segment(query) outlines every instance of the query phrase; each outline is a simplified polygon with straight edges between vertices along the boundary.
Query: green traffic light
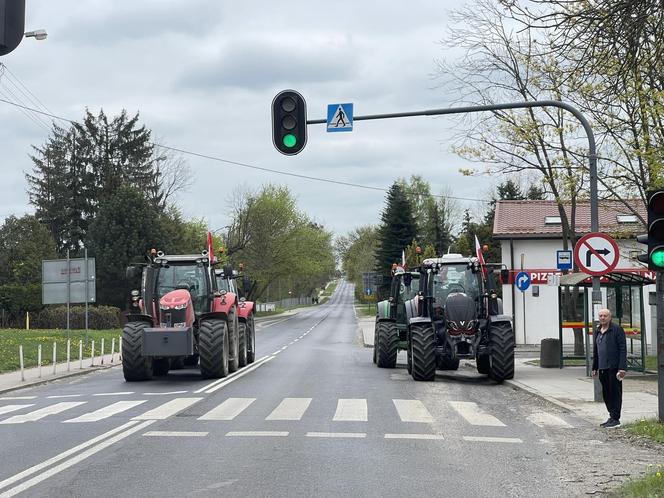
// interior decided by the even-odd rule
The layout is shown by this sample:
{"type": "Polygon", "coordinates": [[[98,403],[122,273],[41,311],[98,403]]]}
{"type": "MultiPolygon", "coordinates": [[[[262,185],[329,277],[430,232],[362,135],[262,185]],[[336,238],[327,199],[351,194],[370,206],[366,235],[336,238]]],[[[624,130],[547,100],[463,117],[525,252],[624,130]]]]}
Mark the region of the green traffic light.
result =
{"type": "Polygon", "coordinates": [[[664,269],[664,248],[660,247],[653,250],[650,257],[652,265],[656,266],[660,268],[664,269]]]}
{"type": "Polygon", "coordinates": [[[297,142],[297,139],[295,135],[291,134],[287,134],[283,137],[282,141],[284,146],[291,148],[295,146],[297,142]]]}

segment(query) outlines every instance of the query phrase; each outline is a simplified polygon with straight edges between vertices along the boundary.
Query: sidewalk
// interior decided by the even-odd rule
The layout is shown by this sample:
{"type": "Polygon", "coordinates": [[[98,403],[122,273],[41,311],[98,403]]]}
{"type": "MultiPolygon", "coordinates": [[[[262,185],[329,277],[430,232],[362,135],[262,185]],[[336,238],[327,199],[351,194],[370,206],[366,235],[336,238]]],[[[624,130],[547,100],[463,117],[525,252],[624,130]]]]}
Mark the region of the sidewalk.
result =
{"type": "Polygon", "coordinates": [[[93,358],[83,358],[82,363],[77,359],[73,359],[68,366],[67,363],[57,363],[55,373],[52,365],[41,366],[41,376],[39,367],[26,368],[23,372],[23,380],[21,370],[0,374],[0,394],[6,393],[20,388],[29,387],[50,382],[54,380],[86,374],[101,369],[106,369],[115,366],[121,365],[121,358],[119,353],[115,353],[112,357],[109,353],[103,356],[95,356],[93,365],[93,358]]]}
{"type": "MultiPolygon", "coordinates": [[[[533,353],[531,357],[516,357],[514,379],[504,383],[525,390],[554,404],[576,414],[592,423],[604,422],[608,416],[604,402],[594,402],[594,379],[586,377],[585,366],[572,366],[561,368],[543,368],[525,363],[539,358],[538,347],[527,346],[516,350],[523,349],[529,353],[533,353]]],[[[657,375],[645,375],[635,372],[629,372],[624,381],[623,406],[621,422],[629,422],[647,418],[658,418],[657,375]]],[[[358,332],[362,337],[365,347],[373,347],[375,317],[358,317],[358,332]]],[[[465,363],[474,368],[475,364],[470,361],[465,363]]]]}

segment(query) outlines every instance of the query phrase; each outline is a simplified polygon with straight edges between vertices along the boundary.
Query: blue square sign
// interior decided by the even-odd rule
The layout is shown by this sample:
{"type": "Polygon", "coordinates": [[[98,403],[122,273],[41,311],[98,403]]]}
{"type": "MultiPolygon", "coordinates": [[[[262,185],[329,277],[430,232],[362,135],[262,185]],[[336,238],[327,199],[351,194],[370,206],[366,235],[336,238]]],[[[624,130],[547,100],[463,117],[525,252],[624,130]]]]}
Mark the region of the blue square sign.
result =
{"type": "Polygon", "coordinates": [[[561,270],[568,270],[572,269],[572,250],[557,250],[557,268],[561,270]]]}
{"type": "Polygon", "coordinates": [[[327,132],[350,132],[353,128],[353,103],[343,103],[341,104],[332,104],[328,105],[327,122],[327,132]]]}

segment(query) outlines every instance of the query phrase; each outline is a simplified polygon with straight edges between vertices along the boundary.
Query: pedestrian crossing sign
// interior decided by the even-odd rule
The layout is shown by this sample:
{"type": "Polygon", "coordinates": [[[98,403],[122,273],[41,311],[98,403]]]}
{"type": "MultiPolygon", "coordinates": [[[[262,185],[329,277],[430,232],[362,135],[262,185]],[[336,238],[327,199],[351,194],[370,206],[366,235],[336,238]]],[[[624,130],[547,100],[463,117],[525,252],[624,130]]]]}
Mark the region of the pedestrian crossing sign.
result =
{"type": "Polygon", "coordinates": [[[327,121],[327,132],[350,132],[353,128],[353,103],[343,103],[339,104],[328,104],[327,121]]]}

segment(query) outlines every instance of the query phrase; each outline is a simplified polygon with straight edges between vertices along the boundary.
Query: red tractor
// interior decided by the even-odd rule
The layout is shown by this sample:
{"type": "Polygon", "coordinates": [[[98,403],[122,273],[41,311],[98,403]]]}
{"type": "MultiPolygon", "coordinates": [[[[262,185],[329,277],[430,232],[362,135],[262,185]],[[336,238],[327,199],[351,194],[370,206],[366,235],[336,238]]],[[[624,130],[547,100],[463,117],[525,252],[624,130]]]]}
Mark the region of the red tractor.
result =
{"type": "Polygon", "coordinates": [[[132,290],[131,295],[131,310],[122,335],[122,357],[124,377],[128,381],[140,381],[168,373],[169,369],[180,368],[184,365],[194,366],[199,363],[203,378],[220,378],[237,369],[240,363],[238,332],[238,299],[235,293],[218,287],[213,268],[207,250],[198,255],[166,255],[160,252],[153,251],[146,264],[128,266],[127,271],[128,280],[141,275],[141,290],[132,290]]]}
{"type": "MultiPolygon", "coordinates": [[[[255,359],[255,341],[254,302],[247,301],[245,297],[240,297],[237,307],[238,325],[238,354],[240,367],[253,363],[255,359]]],[[[243,267],[240,263],[240,274],[227,265],[222,269],[216,269],[215,273],[218,289],[240,296],[235,281],[240,277],[243,267]]],[[[245,291],[249,288],[248,278],[243,276],[243,287],[245,291]]]]}

